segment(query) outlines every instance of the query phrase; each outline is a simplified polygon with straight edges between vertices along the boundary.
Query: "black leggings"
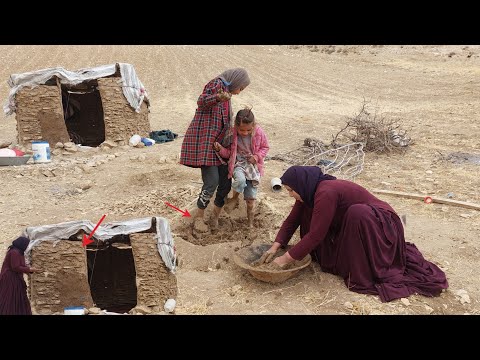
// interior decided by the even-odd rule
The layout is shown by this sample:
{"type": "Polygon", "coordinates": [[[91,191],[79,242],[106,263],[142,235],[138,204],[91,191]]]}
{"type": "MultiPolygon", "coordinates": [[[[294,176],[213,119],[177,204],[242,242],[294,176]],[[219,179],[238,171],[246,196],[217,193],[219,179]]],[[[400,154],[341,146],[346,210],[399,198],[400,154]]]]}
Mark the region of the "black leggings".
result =
{"type": "Polygon", "coordinates": [[[203,184],[202,189],[197,201],[197,207],[200,209],[205,209],[208,205],[212,196],[216,192],[216,196],[214,202],[215,205],[219,207],[223,207],[225,203],[225,199],[230,191],[231,189],[231,179],[228,179],[228,165],[221,165],[217,166],[201,166],[201,172],[203,184]]]}

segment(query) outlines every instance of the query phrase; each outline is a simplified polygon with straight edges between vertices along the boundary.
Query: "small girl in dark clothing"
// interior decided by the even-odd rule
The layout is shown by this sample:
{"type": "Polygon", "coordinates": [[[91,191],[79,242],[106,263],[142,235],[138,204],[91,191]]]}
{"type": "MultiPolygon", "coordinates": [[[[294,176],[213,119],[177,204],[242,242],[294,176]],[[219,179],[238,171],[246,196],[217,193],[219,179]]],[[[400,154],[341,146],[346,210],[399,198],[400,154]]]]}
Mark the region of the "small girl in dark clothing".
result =
{"type": "Polygon", "coordinates": [[[30,303],[26,291],[27,286],[23,277],[24,273],[40,272],[41,270],[31,267],[25,266],[25,261],[24,252],[28,247],[30,240],[25,237],[20,237],[13,241],[6,254],[2,267],[0,275],[0,315],[32,315],[30,303]]]}

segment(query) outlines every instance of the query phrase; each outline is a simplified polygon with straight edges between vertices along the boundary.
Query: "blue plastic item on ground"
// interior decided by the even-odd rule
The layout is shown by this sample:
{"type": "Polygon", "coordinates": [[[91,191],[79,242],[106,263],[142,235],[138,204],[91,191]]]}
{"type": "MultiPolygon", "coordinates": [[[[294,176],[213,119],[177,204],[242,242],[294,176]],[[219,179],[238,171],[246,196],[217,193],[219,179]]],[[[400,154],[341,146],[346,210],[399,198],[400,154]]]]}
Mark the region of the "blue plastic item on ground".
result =
{"type": "Polygon", "coordinates": [[[141,142],[145,144],[145,146],[150,146],[154,144],[153,142],[146,138],[141,138],[141,142]]]}

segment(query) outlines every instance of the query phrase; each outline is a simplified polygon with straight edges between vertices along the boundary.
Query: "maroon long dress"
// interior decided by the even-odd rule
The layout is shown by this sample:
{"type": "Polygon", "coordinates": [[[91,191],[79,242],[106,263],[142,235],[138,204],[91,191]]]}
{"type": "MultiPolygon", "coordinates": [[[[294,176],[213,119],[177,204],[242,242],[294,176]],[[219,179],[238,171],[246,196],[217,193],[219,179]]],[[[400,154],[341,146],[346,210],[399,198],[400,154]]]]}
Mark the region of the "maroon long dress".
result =
{"type": "Polygon", "coordinates": [[[25,259],[23,254],[16,248],[11,248],[7,253],[5,257],[0,275],[0,315],[30,315],[32,314],[30,302],[27,296],[26,285],[23,275],[25,273],[30,273],[30,268],[25,265],[25,259]]]}
{"type": "Polygon", "coordinates": [[[286,172],[281,181],[300,194],[304,202],[296,201],[289,215],[281,227],[275,241],[283,245],[287,244],[299,225],[301,240],[289,250],[289,255],[298,261],[310,253],[313,259],[319,263],[323,271],[342,276],[348,289],[359,293],[379,295],[380,299],[385,302],[408,296],[415,293],[427,296],[437,296],[449,286],[444,272],[434,264],[426,260],[414,244],[405,242],[403,226],[398,216],[389,204],[380,200],[356,183],[343,180],[318,179],[321,175],[312,167],[294,167],[295,171],[286,172]]]}

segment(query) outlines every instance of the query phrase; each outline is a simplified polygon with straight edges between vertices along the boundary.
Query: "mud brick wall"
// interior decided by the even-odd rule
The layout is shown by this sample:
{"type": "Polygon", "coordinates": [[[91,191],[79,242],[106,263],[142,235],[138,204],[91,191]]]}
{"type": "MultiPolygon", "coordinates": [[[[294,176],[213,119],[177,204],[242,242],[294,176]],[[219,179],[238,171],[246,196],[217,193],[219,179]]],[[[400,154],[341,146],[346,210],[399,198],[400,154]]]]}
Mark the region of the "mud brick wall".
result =
{"type": "Polygon", "coordinates": [[[87,308],[93,307],[93,302],[87,277],[88,276],[86,254],[81,241],[59,240],[54,247],[54,241],[45,240],[33,248],[31,254],[31,265],[35,267],[43,270],[43,272],[32,274],[30,278],[30,297],[32,309],[39,314],[48,314],[58,312],[63,313],[65,307],[74,306],[84,306],[87,308]]]}
{"type": "Polygon", "coordinates": [[[128,141],[132,135],[137,134],[143,137],[148,137],[151,129],[148,117],[148,109],[146,103],[142,102],[140,113],[135,112],[124,96],[121,84],[121,78],[115,77],[110,78],[102,78],[98,79],[98,88],[100,92],[104,114],[105,132],[105,140],[120,141],[128,141]]]}
{"type": "Polygon", "coordinates": [[[31,142],[35,140],[44,140],[49,142],[51,147],[58,142],[69,142],[69,137],[64,120],[61,93],[60,88],[57,86],[40,85],[33,88],[25,87],[18,91],[15,97],[16,107],[16,115],[18,139],[18,143],[26,147],[31,147],[31,142]]]}
{"type": "Polygon", "coordinates": [[[137,305],[143,305],[151,307],[158,306],[162,308],[165,302],[168,298],[176,298],[177,292],[177,281],[176,277],[165,265],[157,249],[156,241],[153,233],[146,233],[142,234],[130,234],[130,240],[135,262],[137,282],[137,305]]]}

